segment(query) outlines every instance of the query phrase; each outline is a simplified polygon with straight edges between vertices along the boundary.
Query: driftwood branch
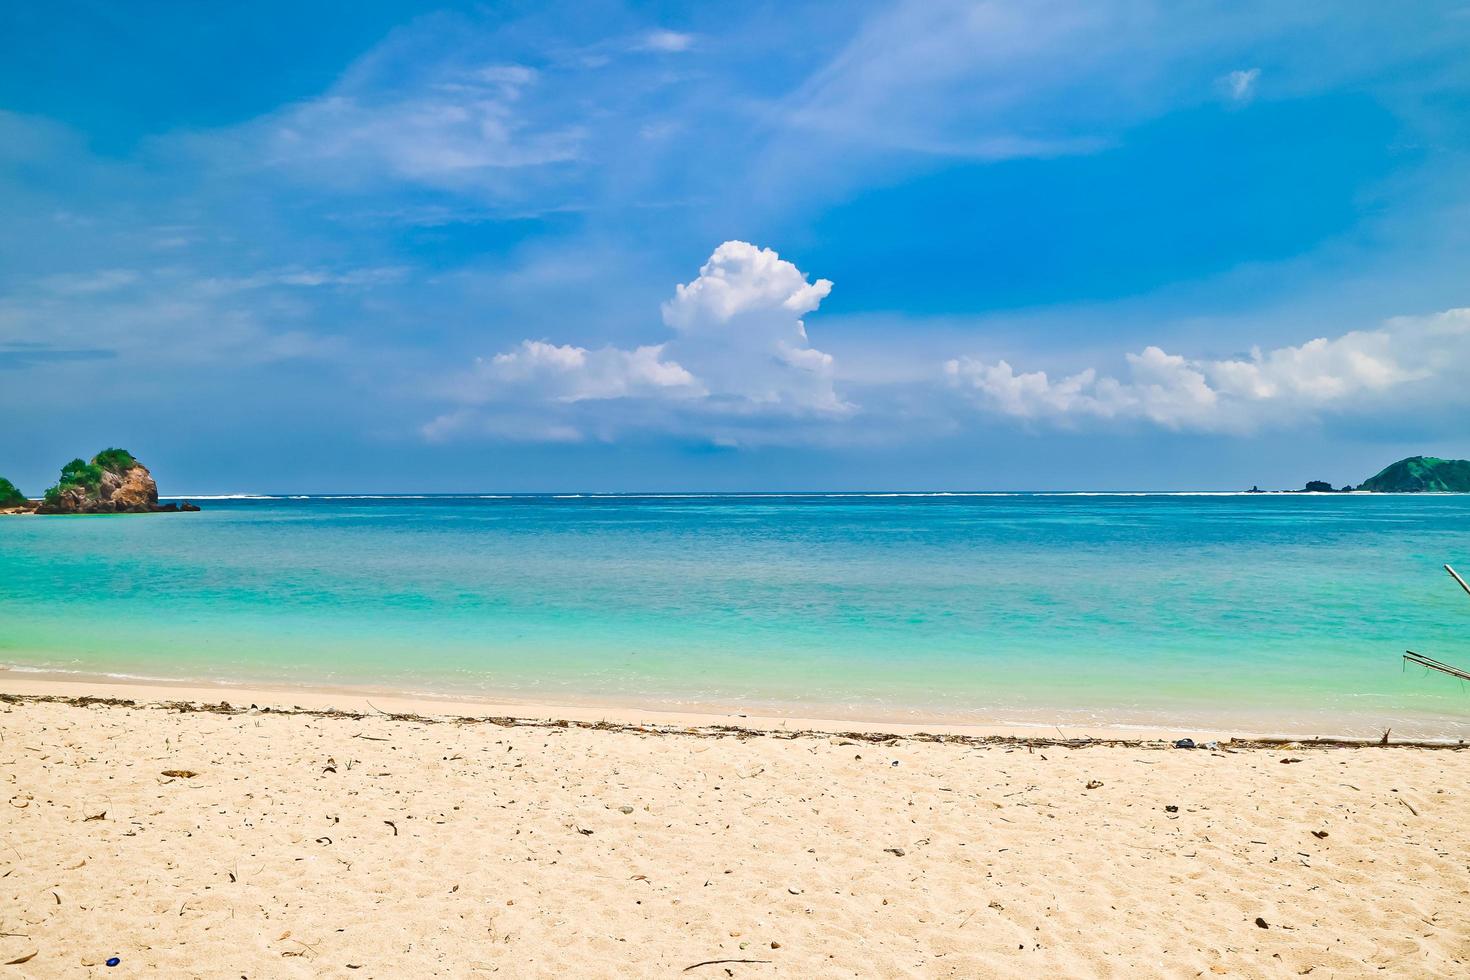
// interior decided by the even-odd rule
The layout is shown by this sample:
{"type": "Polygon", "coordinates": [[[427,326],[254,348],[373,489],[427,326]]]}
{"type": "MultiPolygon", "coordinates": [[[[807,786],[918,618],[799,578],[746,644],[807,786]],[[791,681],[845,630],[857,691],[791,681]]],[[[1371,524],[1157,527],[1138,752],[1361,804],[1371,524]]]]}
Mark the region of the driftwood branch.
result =
{"type": "Polygon", "coordinates": [[[1407,650],[1403,658],[1407,662],[1438,671],[1463,680],[1470,680],[1470,673],[1423,655],[1407,650]]]}
{"type": "Polygon", "coordinates": [[[1446,564],[1443,567],[1468,594],[1470,594],[1470,586],[1450,565],[1446,564]]]}

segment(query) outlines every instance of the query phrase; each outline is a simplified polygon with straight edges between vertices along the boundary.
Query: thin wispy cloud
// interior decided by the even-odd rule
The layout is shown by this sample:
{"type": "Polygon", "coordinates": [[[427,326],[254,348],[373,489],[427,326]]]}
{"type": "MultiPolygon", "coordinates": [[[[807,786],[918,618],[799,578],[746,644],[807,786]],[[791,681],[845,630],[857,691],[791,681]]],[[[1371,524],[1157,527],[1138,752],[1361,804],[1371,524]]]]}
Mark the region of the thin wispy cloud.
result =
{"type": "Polygon", "coordinates": [[[644,34],[633,47],[638,50],[654,52],[675,53],[689,51],[694,45],[697,38],[692,34],[665,29],[657,29],[644,34]]]}
{"type": "Polygon", "coordinates": [[[359,92],[349,86],[297,106],[256,126],[265,165],[291,170],[305,180],[347,182],[389,179],[466,190],[495,185],[498,174],[578,159],[583,132],[576,124],[541,127],[517,107],[539,80],[536,71],[518,65],[494,65],[472,69],[452,70],[404,90],[385,90],[375,87],[359,92]]]}
{"type": "Polygon", "coordinates": [[[1220,79],[1217,84],[1226,100],[1234,105],[1242,105],[1251,101],[1255,96],[1256,88],[1260,73],[1260,68],[1233,70],[1220,79]]]}

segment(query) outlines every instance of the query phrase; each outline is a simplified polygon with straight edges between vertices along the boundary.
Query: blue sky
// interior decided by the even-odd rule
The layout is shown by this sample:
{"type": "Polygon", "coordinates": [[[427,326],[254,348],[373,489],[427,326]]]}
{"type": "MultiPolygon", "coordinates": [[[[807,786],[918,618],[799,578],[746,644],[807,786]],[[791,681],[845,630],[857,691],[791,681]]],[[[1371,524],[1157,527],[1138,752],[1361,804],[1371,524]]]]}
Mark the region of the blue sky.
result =
{"type": "Polygon", "coordinates": [[[1469,455],[1470,300],[1465,276],[1470,230],[1470,6],[1459,4],[996,2],[671,4],[602,2],[430,4],[356,3],[10,3],[0,14],[0,475],[38,493],[70,456],[123,444],[155,468],[167,491],[1226,488],[1360,480],[1403,454],[1469,455]]]}

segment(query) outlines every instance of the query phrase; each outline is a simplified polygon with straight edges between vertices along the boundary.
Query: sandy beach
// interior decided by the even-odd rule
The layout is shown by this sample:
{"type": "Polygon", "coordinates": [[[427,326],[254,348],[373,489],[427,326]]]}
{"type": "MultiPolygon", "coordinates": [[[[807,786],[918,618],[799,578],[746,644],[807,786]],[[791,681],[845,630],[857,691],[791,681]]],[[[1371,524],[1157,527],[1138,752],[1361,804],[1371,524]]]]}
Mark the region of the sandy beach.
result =
{"type": "Polygon", "coordinates": [[[77,701],[82,687],[6,678],[0,712],[0,761],[7,798],[0,868],[0,960],[29,975],[306,976],[1140,976],[1463,976],[1469,960],[1470,755],[1458,750],[1298,745],[1185,751],[1158,744],[900,736],[578,722],[457,720],[390,702],[371,710],[258,692],[254,710],[234,692],[230,708],[181,710],[179,690],[96,687],[109,701],[77,701]]]}

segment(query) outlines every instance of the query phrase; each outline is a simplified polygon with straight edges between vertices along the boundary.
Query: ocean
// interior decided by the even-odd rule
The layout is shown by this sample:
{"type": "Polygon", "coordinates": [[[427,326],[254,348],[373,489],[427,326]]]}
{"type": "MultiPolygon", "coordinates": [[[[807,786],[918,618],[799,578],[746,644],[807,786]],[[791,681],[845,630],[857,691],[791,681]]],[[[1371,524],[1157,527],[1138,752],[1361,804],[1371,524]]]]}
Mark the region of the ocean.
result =
{"type": "Polygon", "coordinates": [[[1123,494],[619,495],[278,497],[204,500],[201,514],[0,518],[0,662],[12,669],[211,682],[363,687],[401,692],[896,721],[1219,728],[1272,733],[1470,737],[1470,693],[1462,682],[1401,663],[1406,648],[1470,667],[1470,601],[1440,565],[1470,562],[1470,496],[1123,494]]]}

